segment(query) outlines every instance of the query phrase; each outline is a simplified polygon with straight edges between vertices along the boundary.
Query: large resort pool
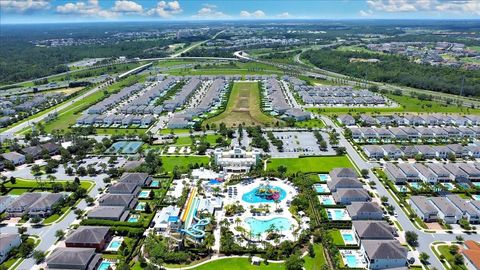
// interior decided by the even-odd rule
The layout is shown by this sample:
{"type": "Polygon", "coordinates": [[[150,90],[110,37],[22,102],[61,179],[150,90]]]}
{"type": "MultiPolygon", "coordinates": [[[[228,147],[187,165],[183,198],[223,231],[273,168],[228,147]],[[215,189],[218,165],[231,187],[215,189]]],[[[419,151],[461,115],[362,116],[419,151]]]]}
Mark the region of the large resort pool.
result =
{"type": "Polygon", "coordinates": [[[286,191],[281,188],[277,186],[267,185],[261,184],[259,186],[246,193],[242,194],[242,201],[249,203],[271,203],[275,201],[283,201],[286,197],[286,191]]]}
{"type": "Polygon", "coordinates": [[[279,217],[267,220],[260,220],[252,217],[245,219],[245,223],[249,225],[251,233],[254,235],[262,234],[266,232],[271,229],[274,231],[281,231],[279,232],[285,231],[290,229],[291,225],[289,219],[281,217],[279,217]]]}

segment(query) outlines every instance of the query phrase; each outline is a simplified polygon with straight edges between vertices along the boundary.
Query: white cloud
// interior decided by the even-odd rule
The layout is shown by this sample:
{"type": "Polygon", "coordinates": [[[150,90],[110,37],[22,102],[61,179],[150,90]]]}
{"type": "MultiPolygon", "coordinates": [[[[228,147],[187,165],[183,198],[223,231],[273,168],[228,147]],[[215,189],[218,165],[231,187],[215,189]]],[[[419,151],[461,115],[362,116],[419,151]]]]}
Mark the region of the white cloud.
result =
{"type": "Polygon", "coordinates": [[[142,13],[143,11],[143,7],[139,4],[133,1],[123,0],[119,0],[121,1],[116,1],[114,7],[113,5],[112,11],[122,13],[142,13]]]}
{"type": "Polygon", "coordinates": [[[113,11],[109,10],[102,9],[99,4],[97,0],[90,0],[86,2],[81,1],[74,3],[69,2],[63,5],[57,6],[56,9],[57,13],[65,15],[76,15],[88,17],[116,18],[119,14],[113,11]]]}
{"type": "Polygon", "coordinates": [[[405,12],[426,11],[449,12],[460,13],[458,12],[480,15],[480,0],[367,0],[367,3],[371,10],[386,12],[405,12]]]}
{"type": "Polygon", "coordinates": [[[277,17],[282,18],[288,18],[292,16],[287,12],[283,12],[283,13],[277,15],[277,17]]]}
{"type": "Polygon", "coordinates": [[[164,1],[159,1],[156,7],[152,9],[150,9],[147,13],[147,15],[152,16],[158,16],[164,18],[170,18],[177,14],[181,13],[184,10],[182,10],[179,2],[177,1],[172,1],[168,2],[164,1]]]}
{"type": "Polygon", "coordinates": [[[363,17],[368,17],[373,15],[373,11],[371,10],[360,10],[359,13],[360,16],[363,17]]]}
{"type": "Polygon", "coordinates": [[[218,18],[222,18],[229,17],[229,16],[222,12],[217,10],[217,6],[209,4],[205,4],[204,7],[199,10],[198,11],[193,17],[198,18],[211,18],[213,19],[218,18]]]}
{"type": "Polygon", "coordinates": [[[49,9],[50,7],[50,0],[0,0],[0,9],[6,11],[18,12],[20,13],[31,12],[39,10],[49,9]]]}
{"type": "Polygon", "coordinates": [[[261,18],[266,16],[266,14],[261,10],[257,10],[253,12],[249,12],[244,10],[240,12],[240,16],[242,17],[249,18],[261,18]]]}

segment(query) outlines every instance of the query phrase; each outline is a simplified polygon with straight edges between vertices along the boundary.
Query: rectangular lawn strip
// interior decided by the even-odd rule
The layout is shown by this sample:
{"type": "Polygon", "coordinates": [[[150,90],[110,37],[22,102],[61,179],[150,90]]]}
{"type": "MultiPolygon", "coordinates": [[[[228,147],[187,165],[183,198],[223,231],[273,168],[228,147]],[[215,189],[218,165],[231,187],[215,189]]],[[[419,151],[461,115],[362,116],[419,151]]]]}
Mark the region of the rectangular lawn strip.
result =
{"type": "Polygon", "coordinates": [[[277,170],[281,166],[287,167],[287,173],[303,172],[306,173],[319,173],[323,172],[327,173],[335,168],[342,167],[346,167],[356,169],[353,165],[347,157],[348,156],[317,156],[313,157],[287,158],[273,158],[269,160],[267,165],[267,169],[277,170]]]}
{"type": "Polygon", "coordinates": [[[318,119],[309,119],[311,120],[301,121],[296,121],[294,125],[296,126],[294,127],[307,128],[321,128],[325,127],[325,123],[322,120],[318,119]]]}
{"type": "Polygon", "coordinates": [[[210,262],[197,267],[193,268],[193,270],[206,270],[217,269],[240,270],[247,270],[251,269],[266,270],[284,270],[286,266],[282,263],[269,263],[268,265],[262,264],[258,266],[253,265],[249,262],[248,258],[230,258],[226,259],[223,259],[210,262]]]}
{"type": "Polygon", "coordinates": [[[281,121],[263,113],[261,109],[259,82],[251,82],[245,81],[243,82],[235,82],[226,106],[225,111],[218,115],[204,121],[203,125],[215,123],[217,124],[224,123],[228,126],[237,126],[244,123],[247,125],[267,125],[271,126],[281,121]]]}
{"type": "Polygon", "coordinates": [[[379,107],[367,108],[342,107],[336,108],[335,107],[329,108],[310,108],[307,110],[317,113],[372,113],[376,112],[381,113],[408,112],[424,113],[426,112],[453,113],[480,114],[480,109],[474,109],[463,106],[457,106],[456,104],[446,105],[435,101],[421,100],[408,96],[399,96],[391,94],[386,94],[385,96],[398,103],[399,107],[391,108],[383,108],[379,107]]]}
{"type": "Polygon", "coordinates": [[[307,254],[304,258],[305,263],[304,264],[304,268],[307,270],[319,270],[323,269],[323,266],[327,264],[322,244],[317,243],[313,245],[315,253],[315,257],[313,258],[311,257],[307,254]]]}
{"type": "Polygon", "coordinates": [[[163,135],[168,135],[173,133],[174,134],[182,134],[189,133],[190,130],[188,129],[162,129],[159,133],[163,135]]]}
{"type": "Polygon", "coordinates": [[[196,164],[206,166],[209,162],[210,158],[207,156],[162,156],[161,160],[162,160],[163,167],[165,171],[170,173],[173,172],[174,167],[177,166],[181,169],[187,169],[188,165],[192,165],[196,164]]]}
{"type": "MultiPolygon", "coordinates": [[[[7,194],[12,195],[20,195],[32,189],[38,189],[42,188],[40,184],[35,180],[19,179],[18,177],[15,184],[10,183],[12,182],[7,182],[4,184],[6,188],[12,188],[10,192],[7,194]]],[[[95,185],[94,182],[84,180],[80,180],[80,187],[84,188],[88,191],[95,185]]],[[[50,181],[44,180],[42,184],[43,184],[45,189],[51,189],[52,185],[50,181]]],[[[58,181],[60,180],[57,180],[53,182],[63,184],[68,182],[64,180],[58,181]]],[[[68,181],[69,182],[74,182],[72,181],[68,181]]]]}
{"type": "Polygon", "coordinates": [[[345,245],[344,241],[341,234],[339,230],[335,229],[332,229],[328,232],[331,237],[332,237],[333,241],[333,244],[338,245],[336,246],[341,246],[345,245]]]}

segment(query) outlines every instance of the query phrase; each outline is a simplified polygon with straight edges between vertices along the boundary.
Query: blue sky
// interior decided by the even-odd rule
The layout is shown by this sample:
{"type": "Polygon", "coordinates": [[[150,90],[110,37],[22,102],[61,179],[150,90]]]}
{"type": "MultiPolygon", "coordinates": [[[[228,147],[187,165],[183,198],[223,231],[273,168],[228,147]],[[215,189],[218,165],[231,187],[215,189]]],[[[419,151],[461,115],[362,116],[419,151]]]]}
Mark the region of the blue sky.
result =
{"type": "Polygon", "coordinates": [[[0,0],[0,23],[39,23],[62,22],[105,21],[200,20],[233,20],[272,19],[420,19],[480,19],[480,0],[275,0],[226,0],[222,1],[194,0],[166,0],[162,1],[154,0],[0,0]]]}

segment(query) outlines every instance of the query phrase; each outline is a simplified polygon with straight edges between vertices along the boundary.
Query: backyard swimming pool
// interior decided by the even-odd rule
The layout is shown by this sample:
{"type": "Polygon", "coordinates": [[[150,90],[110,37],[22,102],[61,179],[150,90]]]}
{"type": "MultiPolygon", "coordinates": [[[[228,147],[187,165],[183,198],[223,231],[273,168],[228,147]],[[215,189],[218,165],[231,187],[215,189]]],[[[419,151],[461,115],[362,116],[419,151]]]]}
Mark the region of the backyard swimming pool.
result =
{"type": "Polygon", "coordinates": [[[336,204],[332,196],[330,195],[320,195],[322,196],[318,196],[321,204],[324,205],[334,205],[336,204]]]}
{"type": "Polygon", "coordinates": [[[320,181],[324,182],[329,181],[330,177],[328,174],[318,174],[318,176],[320,180],[320,181]]]}
{"type": "Polygon", "coordinates": [[[449,191],[453,190],[454,188],[455,190],[455,186],[451,183],[442,183],[443,186],[449,191]]]}
{"type": "Polygon", "coordinates": [[[107,251],[114,251],[114,252],[119,250],[123,242],[123,238],[119,237],[114,237],[107,247],[106,250],[107,251]]]}
{"type": "Polygon", "coordinates": [[[274,199],[263,196],[259,196],[258,194],[264,191],[271,191],[278,192],[279,195],[278,200],[281,201],[287,196],[286,191],[279,187],[270,185],[271,186],[263,185],[258,186],[260,187],[255,188],[248,192],[243,194],[241,199],[245,202],[250,203],[265,203],[272,202],[276,201],[274,199]]]}
{"type": "Polygon", "coordinates": [[[479,194],[475,194],[471,196],[474,198],[472,199],[479,201],[480,201],[480,195],[479,194]]]}
{"type": "Polygon", "coordinates": [[[349,220],[351,219],[345,209],[327,209],[327,215],[330,220],[336,221],[340,221],[349,220]]]}
{"type": "Polygon", "coordinates": [[[157,180],[155,180],[151,182],[150,187],[159,187],[159,181],[157,180]]]}
{"type": "Polygon", "coordinates": [[[107,261],[102,261],[97,269],[98,270],[107,270],[114,265],[112,264],[114,263],[107,261]]]}
{"type": "Polygon", "coordinates": [[[353,232],[350,230],[343,230],[342,232],[341,230],[341,235],[344,241],[345,245],[356,245],[357,243],[356,239],[353,232]]]}
{"type": "Polygon", "coordinates": [[[480,188],[480,182],[472,182],[472,183],[476,188],[480,188]]]}
{"type": "Polygon", "coordinates": [[[350,268],[356,268],[357,266],[357,259],[355,255],[347,254],[346,256],[345,254],[346,263],[347,261],[347,266],[350,268]]]}
{"type": "Polygon", "coordinates": [[[128,218],[127,222],[134,223],[134,222],[138,222],[139,218],[139,216],[137,215],[132,215],[128,218]]]}
{"type": "Polygon", "coordinates": [[[142,199],[149,198],[150,194],[151,191],[149,190],[142,190],[139,195],[138,197],[142,199]]]}
{"type": "Polygon", "coordinates": [[[136,207],[135,210],[140,211],[144,211],[146,206],[146,203],[144,202],[139,202],[136,207]]]}
{"type": "Polygon", "coordinates": [[[318,193],[329,193],[330,191],[327,185],[325,184],[314,184],[313,186],[314,190],[318,193]]]}
{"type": "Polygon", "coordinates": [[[289,219],[281,217],[274,218],[269,220],[259,220],[255,218],[250,217],[245,220],[245,223],[249,225],[251,232],[255,235],[264,233],[274,226],[276,230],[282,231],[289,230],[291,225],[289,219]]]}
{"type": "Polygon", "coordinates": [[[404,185],[395,185],[395,189],[396,188],[398,192],[402,192],[403,193],[408,192],[408,188],[404,185]]]}
{"type": "Polygon", "coordinates": [[[409,185],[412,189],[417,190],[419,190],[421,187],[421,183],[419,182],[412,182],[410,183],[409,184],[409,185]]]}

